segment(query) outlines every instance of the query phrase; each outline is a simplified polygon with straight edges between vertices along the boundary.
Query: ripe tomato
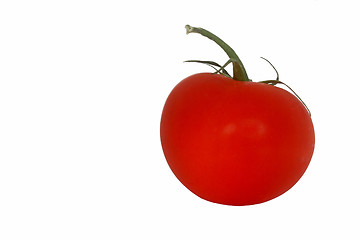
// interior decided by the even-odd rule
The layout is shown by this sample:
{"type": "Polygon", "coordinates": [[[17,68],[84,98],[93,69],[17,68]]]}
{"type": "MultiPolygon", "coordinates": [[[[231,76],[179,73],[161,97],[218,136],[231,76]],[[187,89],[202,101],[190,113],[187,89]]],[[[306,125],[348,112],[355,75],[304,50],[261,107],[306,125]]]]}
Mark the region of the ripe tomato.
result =
{"type": "Polygon", "coordinates": [[[160,134],[163,151],[168,164],[175,175],[190,191],[202,198],[212,202],[230,205],[248,205],[260,203],[276,198],[290,189],[301,177],[309,165],[314,149],[315,141],[314,128],[308,109],[301,100],[289,92],[273,85],[283,83],[278,80],[269,80],[256,83],[248,79],[245,69],[235,52],[224,42],[218,37],[204,29],[186,26],[187,31],[201,34],[216,42],[229,56],[234,68],[234,74],[233,78],[216,62],[192,60],[221,68],[216,72],[221,74],[202,73],[193,75],[183,80],[172,90],[165,103],[162,114],[160,126],[160,134]]]}
{"type": "Polygon", "coordinates": [[[246,205],[264,202],[279,196],[291,188],[300,178],[304,173],[310,162],[314,148],[314,129],[309,113],[303,105],[294,95],[280,88],[262,83],[238,81],[219,75],[207,73],[201,73],[190,76],[179,83],[172,91],[167,99],[162,113],[160,133],[163,150],[169,166],[178,179],[191,191],[200,197],[213,202],[231,205],[246,205]]]}

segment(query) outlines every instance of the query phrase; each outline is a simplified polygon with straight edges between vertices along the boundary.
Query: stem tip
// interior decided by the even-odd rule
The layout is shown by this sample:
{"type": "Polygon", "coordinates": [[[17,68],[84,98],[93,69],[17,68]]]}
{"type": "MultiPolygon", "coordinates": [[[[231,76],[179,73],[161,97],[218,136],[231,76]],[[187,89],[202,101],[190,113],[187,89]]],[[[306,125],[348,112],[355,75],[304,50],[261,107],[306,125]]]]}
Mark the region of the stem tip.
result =
{"type": "Polygon", "coordinates": [[[189,26],[191,25],[187,25],[185,26],[186,30],[186,34],[188,34],[192,32],[193,31],[193,27],[189,26]]]}

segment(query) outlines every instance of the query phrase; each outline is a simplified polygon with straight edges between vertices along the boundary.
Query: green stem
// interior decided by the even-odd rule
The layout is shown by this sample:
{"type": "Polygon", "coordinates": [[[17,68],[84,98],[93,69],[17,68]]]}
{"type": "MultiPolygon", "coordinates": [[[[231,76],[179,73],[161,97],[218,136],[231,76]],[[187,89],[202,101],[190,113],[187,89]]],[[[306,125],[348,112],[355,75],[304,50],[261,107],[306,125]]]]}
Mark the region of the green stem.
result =
{"type": "Polygon", "coordinates": [[[217,36],[206,30],[201,28],[192,27],[188,25],[185,26],[185,27],[187,31],[187,34],[192,33],[198,33],[212,40],[220,46],[226,53],[230,59],[236,60],[232,62],[233,66],[233,78],[234,80],[243,81],[250,81],[248,77],[245,69],[240,59],[232,48],[217,36]]]}

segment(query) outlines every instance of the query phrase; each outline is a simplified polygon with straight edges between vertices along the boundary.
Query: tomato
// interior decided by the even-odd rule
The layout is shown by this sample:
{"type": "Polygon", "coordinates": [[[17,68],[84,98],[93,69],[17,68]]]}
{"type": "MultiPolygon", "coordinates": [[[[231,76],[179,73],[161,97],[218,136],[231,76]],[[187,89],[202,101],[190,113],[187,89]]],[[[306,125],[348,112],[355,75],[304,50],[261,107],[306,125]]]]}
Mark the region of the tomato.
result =
{"type": "Polygon", "coordinates": [[[199,197],[212,202],[229,205],[250,205],[265,202],[281,195],[290,189],[302,177],[310,162],[314,150],[315,142],[314,127],[309,113],[303,102],[291,93],[281,88],[268,84],[274,81],[254,82],[247,80],[240,81],[220,74],[204,73],[199,73],[186,78],[176,85],[166,100],[161,117],[160,130],[161,143],[166,160],[172,171],[182,184],[199,197]]]}
{"type": "Polygon", "coordinates": [[[231,205],[246,205],[264,202],[279,196],[291,188],[301,178],[309,164],[314,148],[314,131],[312,122],[307,110],[299,100],[292,94],[278,87],[260,83],[236,81],[225,76],[206,73],[200,73],[189,77],[180,82],[172,91],[167,99],[162,113],[160,133],[163,150],[169,166],[178,179],[191,191],[200,197],[213,202],[231,205]]]}

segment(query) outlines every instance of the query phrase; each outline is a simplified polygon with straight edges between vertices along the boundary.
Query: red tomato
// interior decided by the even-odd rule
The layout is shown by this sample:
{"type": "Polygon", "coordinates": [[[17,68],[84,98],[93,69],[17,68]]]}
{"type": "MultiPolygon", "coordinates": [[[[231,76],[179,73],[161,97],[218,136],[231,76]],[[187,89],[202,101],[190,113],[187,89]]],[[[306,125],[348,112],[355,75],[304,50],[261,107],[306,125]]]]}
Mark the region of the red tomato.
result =
{"type": "Polygon", "coordinates": [[[160,129],[161,141],[165,157],[172,171],[185,187],[201,198],[217,203],[231,205],[248,205],[261,203],[275,198],[289,190],[303,175],[309,164],[313,153],[315,141],[314,130],[311,118],[306,108],[295,96],[287,91],[272,85],[247,81],[237,81],[219,74],[201,73],[190,76],[179,83],[172,91],[167,99],[162,113],[160,129]]]}

